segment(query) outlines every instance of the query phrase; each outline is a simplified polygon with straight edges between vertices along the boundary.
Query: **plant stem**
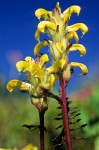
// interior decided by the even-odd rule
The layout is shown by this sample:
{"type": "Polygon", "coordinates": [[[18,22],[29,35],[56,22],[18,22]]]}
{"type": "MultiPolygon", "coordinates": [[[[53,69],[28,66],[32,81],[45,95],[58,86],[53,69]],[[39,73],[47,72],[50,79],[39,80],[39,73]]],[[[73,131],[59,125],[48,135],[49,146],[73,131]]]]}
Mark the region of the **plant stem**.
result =
{"type": "Polygon", "coordinates": [[[69,119],[67,107],[66,92],[66,83],[64,79],[63,78],[62,73],[60,76],[60,91],[62,103],[61,104],[62,113],[63,123],[64,131],[65,135],[65,139],[67,147],[67,150],[72,150],[72,146],[70,134],[69,125],[69,119]]]}
{"type": "Polygon", "coordinates": [[[42,110],[40,113],[39,111],[40,124],[40,150],[44,150],[44,112],[42,110]]]}

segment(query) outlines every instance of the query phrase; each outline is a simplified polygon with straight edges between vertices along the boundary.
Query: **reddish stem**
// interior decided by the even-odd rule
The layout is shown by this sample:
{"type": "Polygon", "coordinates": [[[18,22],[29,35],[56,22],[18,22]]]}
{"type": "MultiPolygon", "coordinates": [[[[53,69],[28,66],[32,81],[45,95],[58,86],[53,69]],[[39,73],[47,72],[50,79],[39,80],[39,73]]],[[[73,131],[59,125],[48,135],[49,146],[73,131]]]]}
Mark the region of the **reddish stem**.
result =
{"type": "Polygon", "coordinates": [[[64,80],[62,75],[60,75],[60,92],[62,101],[61,106],[62,112],[63,124],[65,136],[66,146],[67,144],[67,150],[72,150],[72,146],[70,134],[69,125],[69,118],[67,108],[66,92],[66,84],[64,80]]]}
{"type": "Polygon", "coordinates": [[[42,110],[40,113],[39,111],[40,124],[40,150],[44,150],[44,112],[42,110]]]}

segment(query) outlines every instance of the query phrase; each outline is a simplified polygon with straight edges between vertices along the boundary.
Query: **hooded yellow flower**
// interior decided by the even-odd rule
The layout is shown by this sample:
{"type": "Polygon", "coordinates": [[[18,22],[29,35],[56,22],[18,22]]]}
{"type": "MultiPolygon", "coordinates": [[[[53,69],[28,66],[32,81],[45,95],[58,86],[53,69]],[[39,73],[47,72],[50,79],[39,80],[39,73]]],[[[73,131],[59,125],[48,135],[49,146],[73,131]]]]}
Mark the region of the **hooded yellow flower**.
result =
{"type": "Polygon", "coordinates": [[[7,88],[11,93],[15,87],[17,87],[22,90],[26,90],[31,91],[32,87],[31,84],[24,82],[23,82],[19,80],[15,80],[17,79],[9,81],[7,85],[7,88]]]}
{"type": "Polygon", "coordinates": [[[81,75],[85,75],[88,74],[88,69],[84,64],[76,62],[70,62],[72,63],[68,63],[67,67],[64,69],[63,73],[63,77],[66,83],[68,83],[71,78],[72,73],[71,70],[72,67],[79,67],[81,69],[82,73],[81,75]]]}

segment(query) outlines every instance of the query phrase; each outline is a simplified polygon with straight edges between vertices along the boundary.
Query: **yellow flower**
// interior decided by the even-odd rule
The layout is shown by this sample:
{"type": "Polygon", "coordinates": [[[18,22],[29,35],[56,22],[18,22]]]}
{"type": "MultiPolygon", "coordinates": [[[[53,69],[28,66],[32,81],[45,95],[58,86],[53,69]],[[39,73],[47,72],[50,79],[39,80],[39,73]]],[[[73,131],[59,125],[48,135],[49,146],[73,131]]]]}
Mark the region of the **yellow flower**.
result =
{"type": "Polygon", "coordinates": [[[78,23],[67,27],[67,32],[71,32],[76,31],[80,29],[82,32],[82,34],[84,34],[88,31],[88,27],[84,24],[82,23],[78,23]]]}
{"type": "Polygon", "coordinates": [[[53,23],[49,21],[41,21],[38,25],[38,30],[43,33],[47,30],[44,28],[51,28],[52,30],[56,30],[56,25],[53,23]]]}
{"type": "Polygon", "coordinates": [[[61,59],[48,68],[47,69],[47,70],[49,74],[52,73],[59,72],[60,70],[61,68],[61,70],[65,67],[66,63],[67,63],[65,59],[61,59]]]}
{"type": "Polygon", "coordinates": [[[82,70],[82,74],[80,75],[84,75],[88,74],[88,69],[84,64],[76,62],[72,62],[69,64],[73,67],[78,67],[82,70]]]}
{"type": "Polygon", "coordinates": [[[70,18],[72,14],[73,13],[77,13],[79,16],[80,10],[81,8],[78,6],[74,5],[70,7],[65,10],[62,15],[63,15],[64,21],[65,23],[69,18],[70,20],[70,18]]]}
{"type": "Polygon", "coordinates": [[[42,84],[44,84],[43,87],[44,85],[46,89],[50,89],[54,84],[58,78],[58,76],[54,74],[50,74],[47,80],[48,81],[42,84]]]}
{"type": "Polygon", "coordinates": [[[34,48],[34,54],[36,57],[39,53],[41,47],[42,48],[48,45],[48,42],[46,41],[42,41],[44,42],[39,42],[34,48]]]}
{"type": "Polygon", "coordinates": [[[61,52],[62,54],[65,49],[61,42],[56,42],[56,46],[57,48],[60,52],[60,54],[61,52]]]}
{"type": "Polygon", "coordinates": [[[74,31],[71,32],[66,35],[66,38],[70,40],[70,39],[74,38],[77,44],[79,39],[77,33],[74,31]]]}
{"type": "Polygon", "coordinates": [[[21,149],[24,150],[37,150],[39,149],[35,146],[31,144],[29,144],[23,148],[21,149]]]}
{"type": "Polygon", "coordinates": [[[26,90],[30,91],[32,88],[31,84],[23,82],[19,80],[15,80],[17,79],[13,80],[12,80],[7,83],[7,88],[10,92],[14,91],[12,90],[17,87],[22,90],[26,90]]]}
{"type": "Polygon", "coordinates": [[[41,41],[39,39],[40,35],[40,31],[38,30],[36,30],[35,34],[35,38],[37,41],[41,41]]]}
{"type": "Polygon", "coordinates": [[[71,77],[71,65],[69,63],[64,70],[63,73],[63,77],[66,83],[68,83],[71,77]]]}
{"type": "Polygon", "coordinates": [[[35,61],[32,57],[28,56],[24,59],[26,62],[33,63],[35,63],[35,61]]]}
{"type": "Polygon", "coordinates": [[[48,15],[52,15],[52,12],[50,11],[48,11],[42,8],[40,8],[35,11],[35,16],[39,19],[42,17],[46,19],[48,18],[48,15]]]}
{"type": "Polygon", "coordinates": [[[72,51],[79,50],[80,54],[80,56],[84,56],[86,54],[86,50],[84,46],[80,44],[73,44],[69,49],[69,51],[72,51]]]}
{"type": "Polygon", "coordinates": [[[46,62],[50,61],[49,60],[48,55],[47,54],[43,54],[40,58],[40,62],[38,63],[42,62],[43,64],[42,65],[46,62]]]}
{"type": "Polygon", "coordinates": [[[80,75],[87,75],[88,73],[88,69],[84,64],[76,62],[73,62],[69,63],[66,67],[63,72],[63,77],[66,83],[68,83],[71,77],[72,72],[71,71],[71,67],[78,67],[82,70],[82,74],[80,75]]]}

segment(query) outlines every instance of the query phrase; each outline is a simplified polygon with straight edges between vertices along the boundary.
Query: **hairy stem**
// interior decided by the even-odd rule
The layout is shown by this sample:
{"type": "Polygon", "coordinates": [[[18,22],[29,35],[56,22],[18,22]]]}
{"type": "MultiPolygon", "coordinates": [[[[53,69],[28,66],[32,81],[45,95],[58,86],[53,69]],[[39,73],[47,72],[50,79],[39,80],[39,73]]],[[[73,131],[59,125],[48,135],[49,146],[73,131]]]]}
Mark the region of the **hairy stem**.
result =
{"type": "Polygon", "coordinates": [[[40,124],[40,150],[44,150],[44,112],[42,110],[40,113],[39,111],[40,124]]]}
{"type": "Polygon", "coordinates": [[[67,144],[67,150],[72,150],[72,146],[70,134],[69,125],[69,118],[67,108],[66,92],[66,84],[63,78],[62,73],[60,76],[60,92],[62,101],[61,106],[62,112],[63,124],[65,136],[66,146],[67,144]]]}

